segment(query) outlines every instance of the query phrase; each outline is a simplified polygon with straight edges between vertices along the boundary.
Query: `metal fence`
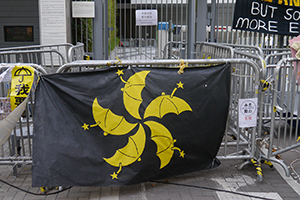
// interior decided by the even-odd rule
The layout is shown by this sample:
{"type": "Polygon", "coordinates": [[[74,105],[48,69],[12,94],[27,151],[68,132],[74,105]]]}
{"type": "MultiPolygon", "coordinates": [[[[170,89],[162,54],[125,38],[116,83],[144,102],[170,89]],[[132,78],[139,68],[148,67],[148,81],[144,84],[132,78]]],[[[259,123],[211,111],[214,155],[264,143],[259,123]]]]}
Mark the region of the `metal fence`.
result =
{"type": "Polygon", "coordinates": [[[1,73],[9,68],[17,65],[28,66],[35,68],[35,77],[32,89],[28,95],[28,99],[26,104],[22,105],[24,110],[11,111],[9,94],[11,89],[9,82],[0,82],[1,106],[1,110],[4,111],[0,113],[1,131],[1,140],[0,153],[0,165],[12,165],[13,174],[17,177],[17,168],[22,167],[28,164],[32,164],[32,153],[33,155],[32,146],[33,123],[34,115],[33,117],[34,109],[34,98],[35,88],[37,84],[38,77],[42,74],[46,74],[46,71],[40,66],[35,64],[27,63],[14,63],[10,64],[0,64],[0,71],[1,73]],[[2,123],[2,119],[9,117],[12,124],[15,119],[17,122],[10,135],[11,136],[3,136],[6,125],[2,123]],[[6,141],[5,138],[9,138],[6,141]]]}
{"type": "MultiPolygon", "coordinates": [[[[194,1],[186,0],[134,0],[128,1],[108,0],[101,4],[102,21],[104,29],[100,31],[104,39],[101,44],[101,50],[103,59],[113,59],[116,57],[123,59],[133,59],[137,60],[146,59],[177,58],[186,59],[189,53],[183,46],[187,46],[189,42],[189,30],[195,31],[196,38],[199,36],[198,30],[193,26],[200,21],[192,23],[189,28],[189,16],[195,12],[196,17],[201,16],[202,21],[206,21],[205,35],[201,42],[211,42],[243,45],[243,48],[253,46],[263,48],[270,49],[288,47],[288,41],[292,37],[237,30],[232,29],[231,25],[234,13],[235,5],[235,0],[215,0],[207,1],[207,4],[200,11],[198,7],[191,8],[195,10],[189,11],[189,3],[194,5],[194,1]],[[157,11],[157,20],[158,24],[154,25],[136,26],[136,11],[140,10],[157,11]],[[202,12],[206,13],[202,19],[202,12]]],[[[91,18],[74,18],[73,21],[75,33],[74,39],[85,44],[85,51],[93,56],[93,43],[95,37],[100,37],[93,34],[95,24],[91,18]]],[[[87,0],[72,0],[75,1],[89,1],[87,0]]],[[[189,45],[193,49],[194,43],[189,45]]],[[[261,54],[262,58],[265,55],[261,54]]],[[[264,51],[259,53],[265,53],[264,51]]]]}
{"type": "Polygon", "coordinates": [[[196,42],[195,47],[195,57],[198,59],[205,59],[229,58],[233,58],[234,56],[234,50],[233,48],[222,44],[216,43],[200,42],[196,42]]]}
{"type": "MultiPolygon", "coordinates": [[[[296,59],[292,58],[284,58],[279,61],[276,67],[270,65],[273,69],[269,79],[271,94],[272,92],[272,99],[269,111],[270,113],[270,130],[269,134],[261,141],[262,145],[266,145],[268,150],[266,158],[275,160],[274,156],[277,156],[300,146],[299,130],[300,126],[299,121],[299,114],[300,109],[299,104],[299,73],[300,61],[296,59]]],[[[284,164],[283,166],[287,172],[288,170],[284,164]]]]}
{"type": "Polygon", "coordinates": [[[74,45],[66,43],[66,44],[41,45],[25,46],[20,47],[2,48],[0,50],[0,63],[33,63],[37,64],[41,66],[49,72],[47,73],[52,73],[56,71],[58,67],[69,62],[77,60],[83,60],[85,55],[84,48],[84,44],[80,43],[74,45]]]}

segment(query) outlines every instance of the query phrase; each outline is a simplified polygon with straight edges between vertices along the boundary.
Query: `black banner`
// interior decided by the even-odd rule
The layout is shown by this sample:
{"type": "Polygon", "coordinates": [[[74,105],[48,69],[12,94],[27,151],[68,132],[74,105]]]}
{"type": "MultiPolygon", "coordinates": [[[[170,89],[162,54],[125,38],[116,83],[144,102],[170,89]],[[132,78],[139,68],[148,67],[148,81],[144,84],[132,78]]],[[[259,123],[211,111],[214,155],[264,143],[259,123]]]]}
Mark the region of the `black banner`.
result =
{"type": "Polygon", "coordinates": [[[46,75],[41,77],[36,92],[35,107],[33,152],[33,186],[109,186],[131,184],[168,177],[170,176],[218,166],[219,162],[215,157],[218,151],[224,134],[228,110],[230,90],[230,63],[218,66],[197,68],[186,68],[184,73],[179,75],[176,68],[140,68],[130,67],[105,69],[78,73],[70,73],[46,75]]]}
{"type": "Polygon", "coordinates": [[[233,29],[237,29],[265,33],[274,34],[295,36],[299,35],[300,31],[300,20],[299,1],[289,0],[291,1],[280,1],[270,0],[266,1],[258,0],[236,0],[234,16],[232,27],[233,29]]]}

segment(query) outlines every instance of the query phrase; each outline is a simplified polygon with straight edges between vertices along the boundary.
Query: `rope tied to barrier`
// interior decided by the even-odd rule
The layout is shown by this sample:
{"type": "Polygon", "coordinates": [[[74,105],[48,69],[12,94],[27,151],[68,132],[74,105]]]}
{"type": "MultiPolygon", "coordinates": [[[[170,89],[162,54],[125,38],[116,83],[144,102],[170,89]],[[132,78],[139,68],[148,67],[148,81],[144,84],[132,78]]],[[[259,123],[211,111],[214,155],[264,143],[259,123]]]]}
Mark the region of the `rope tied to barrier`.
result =
{"type": "Polygon", "coordinates": [[[116,56],[115,58],[119,61],[113,62],[115,63],[107,62],[107,66],[113,66],[119,63],[121,64],[119,65],[122,65],[122,61],[116,56]]]}
{"type": "Polygon", "coordinates": [[[184,68],[188,67],[188,61],[185,65],[184,62],[184,60],[182,59],[180,59],[181,64],[179,66],[178,65],[179,69],[177,73],[179,74],[183,74],[184,72],[184,68]]]}
{"type": "Polygon", "coordinates": [[[122,64],[122,62],[117,56],[115,58],[119,61],[117,61],[113,64],[117,64],[120,63],[121,66],[122,64]]]}

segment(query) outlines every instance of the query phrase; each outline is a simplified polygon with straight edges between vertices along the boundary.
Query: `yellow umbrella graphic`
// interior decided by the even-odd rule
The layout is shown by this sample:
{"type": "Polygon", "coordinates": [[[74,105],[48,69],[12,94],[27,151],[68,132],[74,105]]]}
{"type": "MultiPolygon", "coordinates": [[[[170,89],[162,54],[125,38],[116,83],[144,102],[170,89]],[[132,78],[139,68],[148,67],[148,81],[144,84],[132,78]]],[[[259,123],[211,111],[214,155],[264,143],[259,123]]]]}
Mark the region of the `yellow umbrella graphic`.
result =
{"type": "Polygon", "coordinates": [[[117,150],[113,156],[109,158],[103,158],[106,162],[115,167],[119,167],[119,170],[115,173],[111,174],[113,180],[115,177],[117,180],[117,175],[119,174],[122,169],[123,166],[127,166],[135,162],[136,160],[141,161],[140,157],[144,150],[145,146],[146,137],[144,127],[140,124],[139,123],[139,128],[137,132],[133,135],[128,138],[128,142],[127,145],[122,148],[117,150]]]}
{"type": "MultiPolygon", "coordinates": [[[[119,116],[113,113],[110,109],[106,109],[100,106],[98,102],[97,98],[95,98],[92,106],[93,114],[94,119],[96,123],[95,125],[91,125],[91,127],[99,125],[98,126],[104,131],[104,135],[110,134],[113,135],[124,135],[131,131],[135,126],[136,128],[137,123],[133,123],[133,124],[126,121],[126,120],[123,116],[119,116]]],[[[89,126],[85,124],[84,126],[89,126]]],[[[83,127],[85,129],[89,129],[84,127],[83,127]]]]}
{"type": "Polygon", "coordinates": [[[32,74],[30,70],[26,68],[22,67],[22,68],[16,70],[14,74],[14,76],[21,76],[21,81],[19,78],[19,81],[20,83],[24,81],[24,76],[31,76],[32,74]]]}
{"type": "MultiPolygon", "coordinates": [[[[143,126],[139,123],[137,132],[128,138],[128,143],[122,148],[118,149],[112,157],[108,158],[102,158],[109,164],[115,167],[119,167],[118,171],[111,174],[112,179],[118,179],[118,175],[121,171],[123,166],[127,166],[137,161],[141,160],[141,155],[144,151],[146,139],[146,134],[143,126]]],[[[93,116],[96,124],[91,125],[85,124],[81,127],[85,130],[89,130],[89,127],[99,126],[104,131],[104,135],[110,134],[113,135],[125,135],[134,129],[138,123],[130,123],[126,121],[125,117],[114,114],[110,109],[104,108],[99,105],[97,98],[95,98],[92,106],[93,116]]],[[[139,108],[143,101],[142,96],[142,91],[146,85],[145,80],[150,71],[143,71],[133,74],[126,82],[122,76],[124,71],[119,69],[116,73],[125,84],[121,90],[123,91],[123,100],[125,108],[131,116],[137,119],[142,119],[139,113],[139,108]]],[[[151,139],[157,144],[157,150],[156,154],[159,158],[161,162],[160,165],[160,169],[164,168],[170,161],[174,154],[174,150],[178,150],[180,153],[180,157],[184,158],[185,152],[174,146],[175,140],[169,130],[163,125],[154,121],[142,122],[149,127],[151,131],[151,139]]],[[[152,116],[160,118],[169,113],[174,113],[178,115],[185,111],[192,111],[192,110],[188,103],[182,99],[174,96],[175,93],[178,88],[183,88],[183,83],[179,82],[177,86],[169,96],[164,93],[160,96],[154,99],[147,107],[144,114],[144,119],[152,116]]]]}
{"type": "Polygon", "coordinates": [[[133,75],[126,81],[123,80],[122,76],[120,76],[121,79],[125,84],[124,88],[122,88],[123,94],[123,100],[125,108],[131,115],[137,119],[141,119],[139,112],[139,108],[141,104],[143,101],[141,94],[145,86],[145,79],[148,74],[151,71],[143,71],[136,73],[133,75]]]}
{"type": "Polygon", "coordinates": [[[173,139],[172,135],[168,129],[166,127],[159,123],[154,121],[146,121],[148,122],[143,122],[150,128],[151,132],[151,139],[155,142],[157,146],[157,150],[156,154],[159,158],[161,162],[160,165],[160,169],[164,168],[170,161],[173,156],[174,150],[178,150],[180,153],[180,157],[184,157],[185,154],[183,150],[182,151],[177,147],[174,146],[174,143],[177,141],[173,139]]]}
{"type": "Polygon", "coordinates": [[[145,119],[152,116],[160,118],[169,113],[174,113],[178,115],[183,112],[186,111],[192,111],[192,110],[188,103],[184,100],[175,96],[174,95],[177,89],[179,88],[183,88],[183,82],[182,84],[181,82],[177,84],[178,86],[179,87],[174,89],[171,95],[167,95],[164,93],[160,96],[154,99],[145,110],[144,117],[145,119]]]}

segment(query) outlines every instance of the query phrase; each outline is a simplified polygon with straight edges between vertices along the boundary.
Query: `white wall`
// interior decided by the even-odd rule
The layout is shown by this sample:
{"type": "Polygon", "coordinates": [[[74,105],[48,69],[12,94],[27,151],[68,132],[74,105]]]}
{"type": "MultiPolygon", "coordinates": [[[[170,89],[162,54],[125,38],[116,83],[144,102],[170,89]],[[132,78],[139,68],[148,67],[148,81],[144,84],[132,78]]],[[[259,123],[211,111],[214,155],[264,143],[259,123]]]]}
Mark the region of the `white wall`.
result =
{"type": "Polygon", "coordinates": [[[40,44],[49,44],[70,43],[71,41],[71,29],[70,10],[71,0],[39,0],[39,9],[40,31],[40,44]]]}

